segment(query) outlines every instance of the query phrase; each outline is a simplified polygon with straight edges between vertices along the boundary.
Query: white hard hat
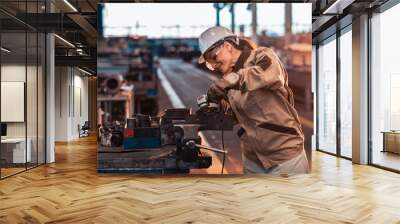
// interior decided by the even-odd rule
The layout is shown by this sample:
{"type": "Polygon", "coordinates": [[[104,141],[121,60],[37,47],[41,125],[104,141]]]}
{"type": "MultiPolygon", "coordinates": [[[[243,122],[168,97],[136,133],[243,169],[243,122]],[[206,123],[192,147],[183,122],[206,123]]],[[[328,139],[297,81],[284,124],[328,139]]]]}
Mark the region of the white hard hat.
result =
{"type": "Polygon", "coordinates": [[[204,57],[204,53],[208,50],[215,44],[220,41],[223,40],[228,37],[236,37],[236,35],[232,33],[232,31],[224,27],[220,26],[216,26],[209,28],[202,33],[201,34],[199,38],[199,48],[201,52],[201,55],[198,62],[201,63],[205,62],[204,57]]]}

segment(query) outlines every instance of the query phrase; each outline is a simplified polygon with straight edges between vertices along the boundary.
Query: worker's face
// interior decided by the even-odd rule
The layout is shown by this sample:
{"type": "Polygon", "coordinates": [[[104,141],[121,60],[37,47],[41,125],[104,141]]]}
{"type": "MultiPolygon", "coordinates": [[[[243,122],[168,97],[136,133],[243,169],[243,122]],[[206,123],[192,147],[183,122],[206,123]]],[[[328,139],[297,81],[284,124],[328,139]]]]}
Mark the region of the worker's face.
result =
{"type": "Polygon", "coordinates": [[[233,46],[230,44],[226,42],[224,42],[224,43],[207,52],[204,56],[206,63],[207,68],[213,71],[215,71],[219,72],[223,74],[230,72],[233,64],[232,61],[233,59],[232,54],[232,50],[233,46]]]}

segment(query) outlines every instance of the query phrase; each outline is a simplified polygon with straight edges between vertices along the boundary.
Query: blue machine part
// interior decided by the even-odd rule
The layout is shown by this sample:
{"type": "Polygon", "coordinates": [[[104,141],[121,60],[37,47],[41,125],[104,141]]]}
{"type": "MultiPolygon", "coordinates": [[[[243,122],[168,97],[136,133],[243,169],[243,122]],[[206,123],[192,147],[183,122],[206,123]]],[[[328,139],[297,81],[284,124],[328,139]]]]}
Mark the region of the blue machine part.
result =
{"type": "Polygon", "coordinates": [[[151,89],[147,89],[147,96],[157,96],[157,89],[153,88],[149,88],[151,89]]]}
{"type": "Polygon", "coordinates": [[[151,148],[160,148],[161,146],[161,141],[160,137],[143,137],[139,138],[131,137],[129,138],[125,138],[123,143],[124,147],[124,149],[132,149],[151,148]]]}

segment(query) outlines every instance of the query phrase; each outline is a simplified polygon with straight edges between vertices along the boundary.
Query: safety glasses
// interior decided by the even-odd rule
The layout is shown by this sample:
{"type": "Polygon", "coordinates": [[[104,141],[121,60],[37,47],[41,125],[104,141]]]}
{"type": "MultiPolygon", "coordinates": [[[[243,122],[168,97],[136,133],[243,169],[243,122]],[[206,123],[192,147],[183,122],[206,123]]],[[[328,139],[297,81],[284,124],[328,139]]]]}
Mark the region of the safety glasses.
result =
{"type": "Polygon", "coordinates": [[[205,58],[205,62],[206,66],[209,70],[214,71],[215,69],[215,65],[219,63],[215,62],[218,55],[221,51],[224,44],[222,44],[209,51],[206,55],[208,56],[206,57],[205,58]]]}

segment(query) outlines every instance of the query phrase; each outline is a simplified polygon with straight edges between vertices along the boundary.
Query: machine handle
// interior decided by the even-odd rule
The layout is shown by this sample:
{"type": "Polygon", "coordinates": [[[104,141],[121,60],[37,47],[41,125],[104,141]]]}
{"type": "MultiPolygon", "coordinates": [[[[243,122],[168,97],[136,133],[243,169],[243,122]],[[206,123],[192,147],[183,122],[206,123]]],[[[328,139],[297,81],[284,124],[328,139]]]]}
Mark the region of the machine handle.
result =
{"type": "Polygon", "coordinates": [[[190,141],[189,141],[185,144],[189,147],[193,147],[194,146],[205,149],[216,152],[221,153],[227,154],[228,152],[228,151],[215,148],[203,145],[197,144],[192,140],[190,141]]]}

